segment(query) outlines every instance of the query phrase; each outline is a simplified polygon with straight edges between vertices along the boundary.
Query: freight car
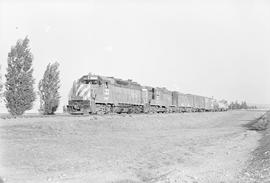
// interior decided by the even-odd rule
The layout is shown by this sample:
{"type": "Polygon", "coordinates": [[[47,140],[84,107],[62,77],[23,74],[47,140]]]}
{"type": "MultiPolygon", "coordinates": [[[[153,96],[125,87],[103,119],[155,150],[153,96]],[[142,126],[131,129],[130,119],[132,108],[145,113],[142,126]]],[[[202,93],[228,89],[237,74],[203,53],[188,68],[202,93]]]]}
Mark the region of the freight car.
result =
{"type": "Polygon", "coordinates": [[[175,90],[172,94],[173,103],[174,109],[173,111],[178,112],[190,112],[192,110],[192,106],[190,101],[189,100],[187,95],[176,91],[175,90]]]}
{"type": "Polygon", "coordinates": [[[204,98],[205,100],[205,111],[211,112],[209,111],[214,111],[214,99],[206,97],[204,98]]]}
{"type": "Polygon", "coordinates": [[[189,94],[186,94],[186,97],[188,102],[188,106],[190,106],[190,112],[195,112],[194,98],[193,95],[189,94]]]}
{"type": "Polygon", "coordinates": [[[178,112],[193,112],[226,110],[226,106],[224,102],[220,103],[210,98],[191,94],[185,94],[175,91],[173,92],[163,87],[162,88],[158,87],[143,86],[131,80],[124,80],[112,77],[107,77],[89,74],[81,77],[81,78],[74,82],[71,90],[69,94],[69,99],[67,107],[67,111],[72,114],[88,114],[90,113],[95,114],[118,113],[137,113],[178,112]],[[218,107],[222,105],[222,109],[218,107]]]}
{"type": "Polygon", "coordinates": [[[196,95],[193,95],[194,99],[193,102],[194,100],[195,110],[198,112],[204,112],[205,110],[205,97],[196,95]]]}

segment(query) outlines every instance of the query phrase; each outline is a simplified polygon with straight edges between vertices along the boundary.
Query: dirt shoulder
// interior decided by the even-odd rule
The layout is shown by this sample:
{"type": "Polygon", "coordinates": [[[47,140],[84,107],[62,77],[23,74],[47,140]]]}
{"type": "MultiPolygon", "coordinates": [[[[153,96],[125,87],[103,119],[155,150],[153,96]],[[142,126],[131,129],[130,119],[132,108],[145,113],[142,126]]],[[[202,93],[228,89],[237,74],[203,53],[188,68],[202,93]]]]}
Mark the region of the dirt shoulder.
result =
{"type": "Polygon", "coordinates": [[[81,182],[112,183],[167,182],[237,182],[239,173],[247,164],[247,160],[251,158],[250,152],[254,151],[257,147],[261,134],[256,131],[247,130],[243,125],[263,115],[264,111],[234,111],[232,112],[200,113],[170,114],[110,116],[72,117],[26,118],[2,120],[0,124],[0,151],[1,155],[0,164],[1,175],[8,183],[23,182],[51,182],[72,183],[81,182]]]}
{"type": "Polygon", "coordinates": [[[241,175],[242,182],[255,182],[266,183],[270,182],[270,124],[269,126],[270,120],[270,112],[267,112],[266,114],[259,118],[248,124],[247,125],[248,129],[256,131],[261,131],[259,132],[263,135],[259,142],[259,146],[253,151],[253,155],[249,162],[248,166],[244,169],[241,175]]]}

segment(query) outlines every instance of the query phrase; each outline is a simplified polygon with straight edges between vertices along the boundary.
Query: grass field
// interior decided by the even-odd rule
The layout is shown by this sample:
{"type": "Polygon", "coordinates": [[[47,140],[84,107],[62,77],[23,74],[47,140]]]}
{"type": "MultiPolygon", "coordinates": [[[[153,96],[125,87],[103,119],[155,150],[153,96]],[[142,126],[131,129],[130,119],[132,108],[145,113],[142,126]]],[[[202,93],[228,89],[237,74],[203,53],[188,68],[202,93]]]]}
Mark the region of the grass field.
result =
{"type": "Polygon", "coordinates": [[[244,179],[238,178],[249,165],[253,154],[260,145],[259,140],[263,137],[262,133],[255,130],[248,130],[247,124],[263,115],[266,111],[232,111],[228,112],[169,114],[145,115],[120,115],[98,116],[57,116],[45,118],[37,117],[0,120],[1,161],[0,166],[1,177],[7,182],[13,183],[18,182],[59,182],[63,183],[90,182],[104,183],[111,182],[115,183],[164,182],[238,182],[244,179]]]}

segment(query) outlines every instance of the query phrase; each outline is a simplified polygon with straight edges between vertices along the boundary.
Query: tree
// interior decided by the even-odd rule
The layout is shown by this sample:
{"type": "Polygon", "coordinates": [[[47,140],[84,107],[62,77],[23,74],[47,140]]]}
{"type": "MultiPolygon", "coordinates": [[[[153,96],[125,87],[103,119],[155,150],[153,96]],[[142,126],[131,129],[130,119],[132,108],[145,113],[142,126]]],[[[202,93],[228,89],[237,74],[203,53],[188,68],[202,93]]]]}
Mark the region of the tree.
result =
{"type": "Polygon", "coordinates": [[[241,103],[241,109],[247,109],[248,107],[247,103],[244,101],[241,103]]]}
{"type": "Polygon", "coordinates": [[[59,91],[60,86],[60,82],[59,73],[60,75],[59,67],[59,63],[56,62],[52,64],[48,64],[45,72],[42,79],[40,81],[38,86],[39,90],[40,102],[40,112],[44,114],[49,115],[54,114],[54,113],[57,109],[59,105],[60,96],[59,91]]]}
{"type": "Polygon", "coordinates": [[[256,109],[256,106],[248,106],[246,102],[247,101],[242,101],[240,105],[236,100],[235,104],[234,102],[231,102],[231,104],[229,106],[230,109],[248,109],[250,108],[253,109],[251,108],[256,109]]]}
{"type": "Polygon", "coordinates": [[[6,77],[6,81],[5,86],[6,90],[4,93],[7,108],[9,112],[13,115],[22,115],[26,111],[32,109],[33,103],[36,97],[33,86],[34,82],[33,75],[33,70],[32,66],[33,56],[30,50],[29,45],[29,41],[28,37],[24,37],[26,38],[22,40],[21,39],[17,41],[16,45],[12,47],[10,52],[8,54],[8,61],[7,59],[8,64],[6,77]]]}
{"type": "Polygon", "coordinates": [[[1,68],[1,64],[0,67],[0,104],[3,100],[3,86],[2,77],[1,68]]]}

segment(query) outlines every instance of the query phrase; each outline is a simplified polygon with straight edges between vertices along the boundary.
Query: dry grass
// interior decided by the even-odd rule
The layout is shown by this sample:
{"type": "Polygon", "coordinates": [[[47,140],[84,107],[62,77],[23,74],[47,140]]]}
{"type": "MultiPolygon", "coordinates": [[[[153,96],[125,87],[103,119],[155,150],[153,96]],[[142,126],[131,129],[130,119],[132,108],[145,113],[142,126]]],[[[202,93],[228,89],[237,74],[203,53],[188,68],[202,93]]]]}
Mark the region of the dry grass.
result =
{"type": "Polygon", "coordinates": [[[252,111],[236,111],[234,112],[200,113],[170,114],[144,115],[120,115],[71,117],[67,116],[24,118],[9,119],[0,121],[1,146],[0,151],[2,159],[0,165],[0,171],[8,183],[24,182],[29,183],[44,182],[54,182],[69,183],[84,182],[107,183],[112,182],[117,183],[128,182],[132,183],[143,182],[154,182],[232,182],[249,157],[249,152],[256,147],[256,142],[260,137],[256,131],[247,131],[242,125],[260,116],[264,112],[252,111]]]}

